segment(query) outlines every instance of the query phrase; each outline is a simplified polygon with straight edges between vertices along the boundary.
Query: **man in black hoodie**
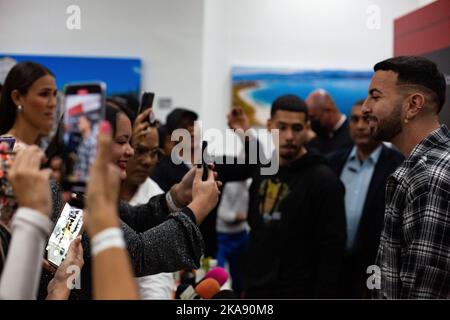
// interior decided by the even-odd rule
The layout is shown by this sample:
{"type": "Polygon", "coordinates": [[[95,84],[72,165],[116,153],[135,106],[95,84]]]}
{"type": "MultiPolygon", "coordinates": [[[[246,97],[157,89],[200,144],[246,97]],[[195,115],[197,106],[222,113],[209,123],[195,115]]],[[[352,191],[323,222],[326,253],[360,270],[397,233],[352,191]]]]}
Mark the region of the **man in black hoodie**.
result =
{"type": "Polygon", "coordinates": [[[255,172],[250,190],[249,221],[251,228],[249,249],[247,257],[245,289],[244,298],[332,298],[337,296],[339,279],[345,247],[346,235],[346,228],[344,202],[344,187],[334,172],[327,166],[324,157],[307,150],[304,146],[307,140],[307,131],[309,124],[307,107],[304,101],[293,95],[284,95],[272,102],[271,117],[268,121],[268,130],[279,129],[279,140],[275,141],[276,155],[272,161],[279,161],[279,169],[276,174],[269,176],[262,175],[260,170],[255,172]]]}

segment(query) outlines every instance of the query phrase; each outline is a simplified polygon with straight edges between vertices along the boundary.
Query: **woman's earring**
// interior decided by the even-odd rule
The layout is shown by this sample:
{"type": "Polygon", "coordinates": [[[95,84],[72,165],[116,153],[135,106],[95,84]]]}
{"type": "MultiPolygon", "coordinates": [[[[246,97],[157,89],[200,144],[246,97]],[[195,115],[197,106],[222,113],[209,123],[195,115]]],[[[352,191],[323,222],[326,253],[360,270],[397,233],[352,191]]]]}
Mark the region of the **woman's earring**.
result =
{"type": "Polygon", "coordinates": [[[404,119],[404,123],[407,124],[408,124],[409,120],[407,117],[404,119]]]}
{"type": "Polygon", "coordinates": [[[18,112],[22,112],[23,111],[23,107],[20,105],[17,106],[18,112]]]}

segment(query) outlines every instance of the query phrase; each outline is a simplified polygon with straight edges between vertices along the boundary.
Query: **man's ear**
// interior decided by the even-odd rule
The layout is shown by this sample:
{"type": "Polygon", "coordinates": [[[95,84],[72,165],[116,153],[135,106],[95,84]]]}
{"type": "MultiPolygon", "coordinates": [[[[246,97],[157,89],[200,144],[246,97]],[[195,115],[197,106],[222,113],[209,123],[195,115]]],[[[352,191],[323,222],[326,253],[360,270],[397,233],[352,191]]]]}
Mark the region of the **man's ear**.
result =
{"type": "Polygon", "coordinates": [[[311,128],[311,124],[310,120],[308,120],[305,125],[305,131],[309,131],[311,128]]]}
{"type": "Polygon", "coordinates": [[[410,120],[417,116],[425,104],[425,95],[419,92],[416,92],[408,97],[407,104],[405,112],[405,117],[410,120]]]}

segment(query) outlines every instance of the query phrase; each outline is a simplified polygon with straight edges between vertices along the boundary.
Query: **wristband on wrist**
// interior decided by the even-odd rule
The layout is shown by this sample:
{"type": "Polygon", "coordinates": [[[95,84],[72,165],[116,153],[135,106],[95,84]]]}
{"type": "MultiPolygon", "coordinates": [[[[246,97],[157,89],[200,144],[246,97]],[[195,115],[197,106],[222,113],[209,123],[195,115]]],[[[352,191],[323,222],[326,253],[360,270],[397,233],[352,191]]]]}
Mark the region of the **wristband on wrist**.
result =
{"type": "Polygon", "coordinates": [[[182,209],[176,206],[170,193],[170,191],[169,190],[166,194],[166,200],[168,207],[168,208],[171,213],[173,212],[177,212],[181,210],[182,209]]]}
{"type": "Polygon", "coordinates": [[[91,253],[93,257],[105,250],[112,248],[126,248],[122,230],[118,228],[108,228],[95,235],[91,242],[91,253]]]}

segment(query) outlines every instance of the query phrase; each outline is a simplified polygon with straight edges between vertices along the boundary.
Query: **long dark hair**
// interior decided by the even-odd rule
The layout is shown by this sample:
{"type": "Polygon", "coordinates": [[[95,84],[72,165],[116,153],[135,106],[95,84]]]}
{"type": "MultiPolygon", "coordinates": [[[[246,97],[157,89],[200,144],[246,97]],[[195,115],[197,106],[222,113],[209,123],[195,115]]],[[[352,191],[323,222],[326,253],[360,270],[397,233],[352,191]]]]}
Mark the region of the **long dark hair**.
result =
{"type": "Polygon", "coordinates": [[[114,98],[107,98],[106,101],[106,111],[105,118],[111,125],[113,133],[113,135],[115,135],[117,126],[117,120],[118,114],[122,113],[123,114],[129,119],[132,125],[133,125],[133,121],[134,115],[133,113],[128,106],[113,97],[114,98]]]}
{"type": "Polygon", "coordinates": [[[54,76],[50,70],[44,66],[30,61],[24,61],[17,64],[9,71],[2,88],[0,102],[0,134],[5,134],[12,128],[15,122],[17,113],[17,107],[13,101],[11,94],[13,90],[18,90],[21,95],[26,95],[29,89],[35,81],[46,75],[54,76]]]}

